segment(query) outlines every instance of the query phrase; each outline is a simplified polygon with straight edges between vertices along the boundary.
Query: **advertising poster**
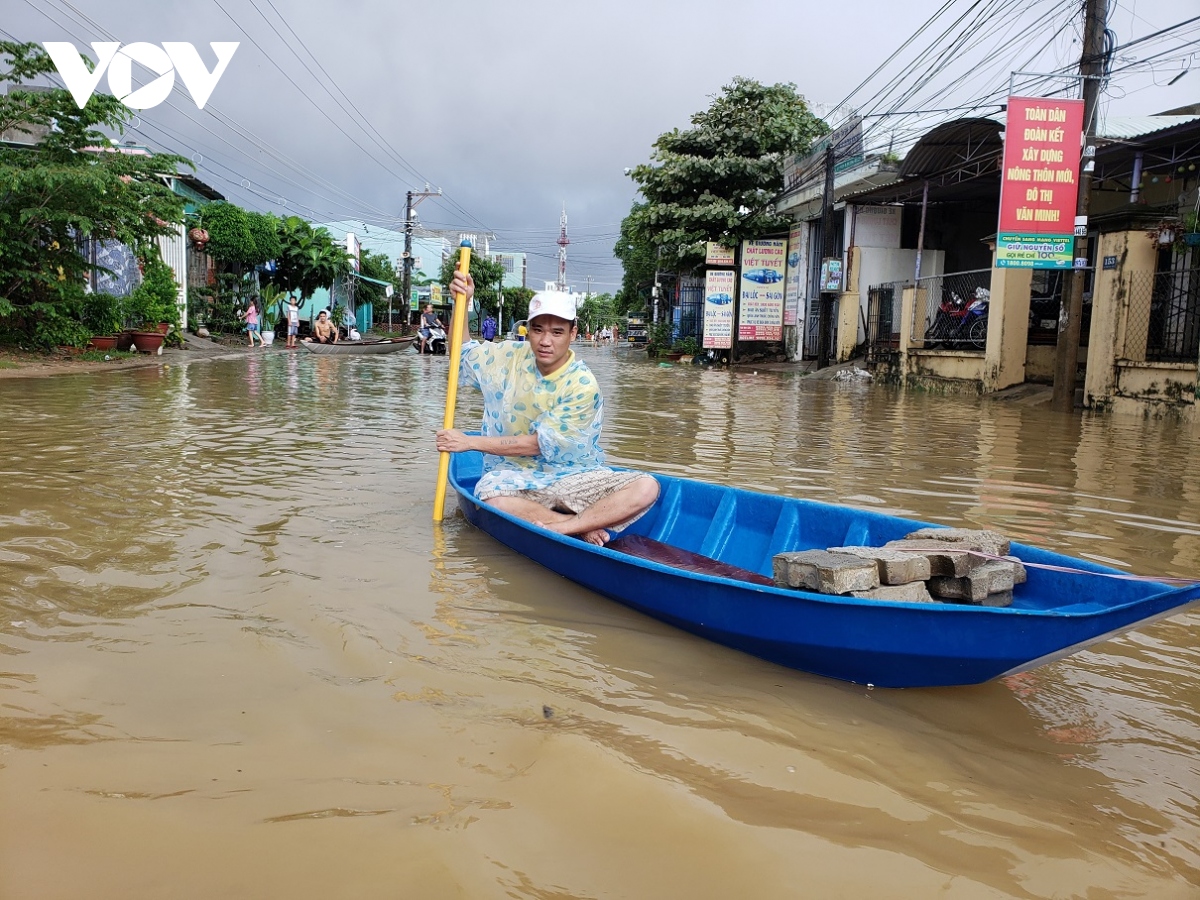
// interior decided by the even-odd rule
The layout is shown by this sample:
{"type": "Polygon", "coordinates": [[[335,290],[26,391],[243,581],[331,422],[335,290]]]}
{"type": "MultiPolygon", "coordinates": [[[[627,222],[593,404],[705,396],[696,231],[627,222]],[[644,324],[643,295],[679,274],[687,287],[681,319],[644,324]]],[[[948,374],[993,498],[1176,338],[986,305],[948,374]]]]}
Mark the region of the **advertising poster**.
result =
{"type": "Polygon", "coordinates": [[[820,291],[831,293],[840,293],[843,288],[842,284],[843,274],[843,262],[842,258],[831,257],[822,260],[820,272],[820,291]]]}
{"type": "Polygon", "coordinates": [[[715,242],[709,241],[706,246],[706,265],[713,266],[732,266],[735,264],[734,249],[724,246],[715,242]]]}
{"type": "Polygon", "coordinates": [[[805,263],[801,253],[806,225],[798,224],[791,228],[788,242],[787,265],[785,285],[785,300],[783,322],[784,326],[794,326],[798,324],[805,270],[805,263]]]}
{"type": "Polygon", "coordinates": [[[997,267],[1072,268],[1074,254],[1074,220],[1077,202],[1083,113],[1083,101],[1016,97],[1009,97],[1004,142],[1003,169],[997,242],[997,267]]]}
{"type": "Polygon", "coordinates": [[[706,273],[702,348],[730,349],[732,344],[733,310],[733,298],[735,287],[735,272],[731,270],[711,270],[706,273]]]}
{"type": "Polygon", "coordinates": [[[782,341],[783,310],[784,306],[787,241],[780,239],[770,240],[744,241],[742,245],[742,262],[739,295],[738,341],[782,341]]]}

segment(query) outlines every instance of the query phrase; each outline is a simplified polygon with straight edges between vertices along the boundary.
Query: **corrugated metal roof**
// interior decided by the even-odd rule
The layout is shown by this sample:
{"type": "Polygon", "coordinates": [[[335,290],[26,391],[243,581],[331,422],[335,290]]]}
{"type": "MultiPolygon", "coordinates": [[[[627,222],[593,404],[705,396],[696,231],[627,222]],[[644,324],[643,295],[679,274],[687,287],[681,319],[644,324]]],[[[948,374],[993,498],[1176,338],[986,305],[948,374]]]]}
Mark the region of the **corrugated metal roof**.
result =
{"type": "Polygon", "coordinates": [[[927,132],[907,153],[900,167],[900,175],[905,178],[923,176],[942,172],[976,160],[982,156],[995,155],[1001,151],[1002,145],[999,135],[1002,129],[1000,123],[991,118],[967,118],[944,123],[927,132]]]}
{"type": "Polygon", "coordinates": [[[1098,130],[1098,137],[1119,140],[1129,140],[1145,136],[1190,122],[1200,120],[1200,115],[1153,115],[1149,116],[1118,116],[1110,117],[1103,121],[1098,130]]]}

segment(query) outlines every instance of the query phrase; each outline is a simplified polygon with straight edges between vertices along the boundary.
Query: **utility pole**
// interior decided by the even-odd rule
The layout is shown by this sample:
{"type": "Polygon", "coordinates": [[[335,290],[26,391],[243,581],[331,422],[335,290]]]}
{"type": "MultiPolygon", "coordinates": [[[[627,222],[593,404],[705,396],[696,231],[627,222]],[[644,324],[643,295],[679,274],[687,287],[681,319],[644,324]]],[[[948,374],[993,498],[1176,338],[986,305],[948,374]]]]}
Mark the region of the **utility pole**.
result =
{"type": "Polygon", "coordinates": [[[497,290],[498,308],[497,334],[503,334],[503,294],[504,274],[502,269],[498,281],[497,290]]]}
{"type": "Polygon", "coordinates": [[[440,196],[442,190],[430,191],[426,184],[426,190],[421,192],[407,191],[406,196],[405,219],[405,240],[403,256],[403,274],[402,278],[403,304],[409,304],[406,308],[411,309],[411,286],[413,262],[412,243],[415,221],[415,208],[424,198],[440,196]]]}
{"type": "MultiPolygon", "coordinates": [[[[825,180],[822,205],[821,227],[822,245],[822,262],[832,257],[835,244],[833,239],[832,214],[834,186],[834,166],[835,152],[832,139],[826,149],[825,170],[825,180]]],[[[822,369],[830,365],[830,350],[829,341],[832,316],[833,295],[823,289],[825,285],[819,285],[818,348],[818,369],[822,369]]]]}
{"type": "MultiPolygon", "coordinates": [[[[1055,372],[1051,406],[1055,410],[1069,412],[1073,411],[1076,385],[1085,275],[1085,270],[1075,267],[1067,280],[1068,292],[1064,290],[1065,315],[1060,313],[1056,350],[1055,372]]],[[[1094,130],[1104,62],[1103,43],[1106,26],[1107,0],[1085,0],[1084,38],[1080,69],[1083,82],[1083,121],[1084,147],[1090,147],[1094,130]]],[[[1082,156],[1079,174],[1079,188],[1076,215],[1086,221],[1089,212],[1091,179],[1090,165],[1092,157],[1082,156]]],[[[1077,236],[1075,242],[1075,264],[1088,259],[1088,240],[1086,236],[1077,236]]]]}

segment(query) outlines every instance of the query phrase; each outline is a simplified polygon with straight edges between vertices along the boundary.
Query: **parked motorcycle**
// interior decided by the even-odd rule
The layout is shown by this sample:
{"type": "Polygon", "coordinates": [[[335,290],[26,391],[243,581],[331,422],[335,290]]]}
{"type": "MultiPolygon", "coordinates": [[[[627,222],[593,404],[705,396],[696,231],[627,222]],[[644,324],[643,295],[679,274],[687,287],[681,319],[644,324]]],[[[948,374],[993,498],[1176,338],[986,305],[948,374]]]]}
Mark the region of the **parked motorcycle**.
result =
{"type": "Polygon", "coordinates": [[[933,348],[939,346],[954,348],[968,347],[975,350],[984,350],[986,346],[987,324],[990,301],[990,290],[979,286],[972,299],[967,299],[952,291],[945,292],[934,320],[924,335],[925,348],[933,348]]]}
{"type": "MultiPolygon", "coordinates": [[[[430,336],[426,339],[424,347],[424,353],[428,355],[444,355],[447,351],[447,338],[445,330],[438,326],[430,326],[430,336]]],[[[413,347],[421,353],[421,347],[420,336],[413,343],[413,347]]]]}

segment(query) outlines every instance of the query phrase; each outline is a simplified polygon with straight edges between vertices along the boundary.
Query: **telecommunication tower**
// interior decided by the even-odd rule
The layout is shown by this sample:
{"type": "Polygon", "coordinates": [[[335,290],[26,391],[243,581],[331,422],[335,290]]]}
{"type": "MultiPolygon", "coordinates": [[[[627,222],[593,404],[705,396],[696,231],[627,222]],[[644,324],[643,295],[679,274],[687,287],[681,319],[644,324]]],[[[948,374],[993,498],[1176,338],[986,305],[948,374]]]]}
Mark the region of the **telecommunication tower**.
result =
{"type": "Polygon", "coordinates": [[[564,292],[568,291],[566,279],[566,269],[567,247],[570,243],[567,232],[567,216],[564,203],[560,223],[560,235],[557,241],[559,247],[558,256],[558,275],[557,290],[564,292]]]}

